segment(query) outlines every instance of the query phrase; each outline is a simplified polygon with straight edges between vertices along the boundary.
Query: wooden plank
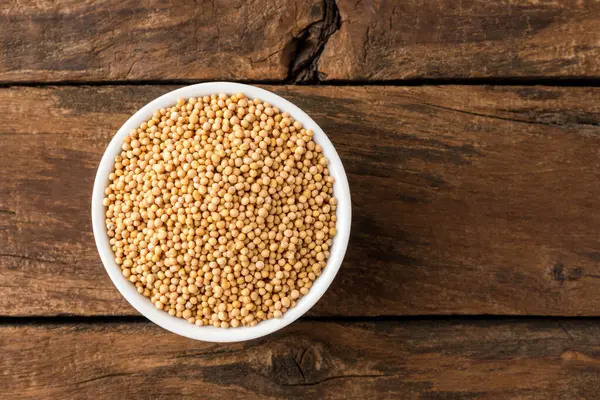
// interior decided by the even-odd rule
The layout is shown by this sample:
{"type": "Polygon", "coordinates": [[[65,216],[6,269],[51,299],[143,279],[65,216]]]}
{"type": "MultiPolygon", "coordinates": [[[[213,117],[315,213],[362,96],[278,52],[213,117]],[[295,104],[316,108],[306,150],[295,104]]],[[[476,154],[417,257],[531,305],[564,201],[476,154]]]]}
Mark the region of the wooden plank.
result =
{"type": "Polygon", "coordinates": [[[286,78],[291,67],[297,50],[298,36],[323,18],[322,0],[290,0],[271,2],[250,2],[243,0],[220,0],[209,2],[190,0],[171,2],[120,0],[64,0],[49,2],[26,0],[0,1],[0,82],[44,82],[67,81],[220,79],[241,80],[282,80],[286,78]]]}
{"type": "Polygon", "coordinates": [[[600,54],[600,32],[596,28],[600,22],[600,4],[596,1],[545,1],[525,0],[499,1],[477,0],[394,1],[378,0],[337,0],[341,21],[340,29],[331,36],[316,67],[322,80],[386,80],[436,78],[449,79],[453,78],[564,77],[599,77],[600,65],[597,61],[600,54]]]}
{"type": "MultiPolygon", "coordinates": [[[[534,315],[600,315],[600,216],[599,209],[600,89],[564,87],[451,86],[433,87],[268,87],[304,108],[325,130],[339,151],[349,177],[353,202],[353,230],[345,261],[330,290],[312,311],[312,315],[495,314],[534,315]]],[[[90,224],[90,199],[95,168],[111,136],[137,108],[173,87],[92,87],[10,88],[0,90],[0,106],[6,116],[0,127],[0,148],[4,150],[0,177],[0,314],[13,316],[70,314],[89,315],[135,314],[109,282],[97,255],[90,224]]]]}
{"type": "Polygon", "coordinates": [[[594,398],[600,389],[599,326],[593,321],[461,321],[425,321],[357,323],[297,322],[280,333],[251,342],[219,345],[194,341],[171,334],[151,324],[4,325],[0,327],[0,381],[4,395],[13,398],[154,398],[208,397],[212,399],[251,398],[265,399],[288,398],[367,399],[426,398],[445,399],[468,398],[503,399],[594,398]]]}
{"type": "Polygon", "coordinates": [[[224,1],[139,2],[126,0],[36,2],[32,0],[11,0],[0,3],[0,82],[112,81],[149,80],[282,80],[286,79],[375,80],[422,78],[591,77],[599,77],[600,34],[596,28],[600,18],[600,3],[593,1],[540,1],[528,0],[493,2],[485,0],[454,1],[450,0],[393,2],[380,0],[289,0],[273,2],[224,1]]]}

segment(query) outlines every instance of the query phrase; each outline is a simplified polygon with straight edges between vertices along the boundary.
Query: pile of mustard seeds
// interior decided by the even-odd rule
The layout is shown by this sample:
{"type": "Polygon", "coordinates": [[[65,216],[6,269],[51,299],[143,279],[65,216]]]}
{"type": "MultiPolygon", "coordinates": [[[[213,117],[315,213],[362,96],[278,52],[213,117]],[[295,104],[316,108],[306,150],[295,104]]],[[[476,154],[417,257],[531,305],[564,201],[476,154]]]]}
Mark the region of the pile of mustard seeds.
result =
{"type": "Polygon", "coordinates": [[[126,137],[105,191],[106,226],[115,260],[125,277],[159,309],[199,326],[210,325],[223,328],[255,325],[266,319],[279,318],[308,292],[325,267],[336,230],[336,199],[333,195],[333,177],[329,175],[328,160],[313,139],[313,132],[276,107],[241,94],[229,96],[222,94],[180,100],[172,107],[159,110],[126,137]]]}

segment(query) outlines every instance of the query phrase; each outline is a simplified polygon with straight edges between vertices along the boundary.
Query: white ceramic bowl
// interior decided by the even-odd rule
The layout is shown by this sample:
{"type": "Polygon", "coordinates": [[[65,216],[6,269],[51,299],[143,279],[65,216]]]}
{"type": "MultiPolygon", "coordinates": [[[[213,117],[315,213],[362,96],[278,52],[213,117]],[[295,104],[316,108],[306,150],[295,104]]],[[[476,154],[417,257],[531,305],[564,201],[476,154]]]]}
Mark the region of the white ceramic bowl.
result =
{"type": "Polygon", "coordinates": [[[292,103],[273,93],[257,87],[236,83],[214,82],[193,85],[174,90],[150,102],[134,114],[118,131],[109,144],[101,160],[95,179],[92,200],[92,219],[94,236],[101,259],[108,274],[116,287],[132,306],[151,321],[172,332],[193,339],[212,342],[232,342],[254,339],[274,332],[290,324],[304,314],[323,296],[339,270],[348,244],[351,222],[351,200],[347,178],[341,161],[332,144],[320,127],[305,113],[292,103]],[[104,190],[108,183],[108,176],[113,169],[114,157],[120,153],[123,140],[131,130],[150,118],[155,110],[173,105],[180,98],[196,97],[218,93],[234,94],[242,92],[250,98],[257,98],[274,105],[287,112],[295,119],[299,120],[305,127],[314,131],[314,140],[323,147],[323,152],[330,162],[329,167],[331,175],[335,178],[334,195],[338,199],[337,216],[337,234],[334,239],[330,256],[321,276],[315,281],[308,294],[302,297],[294,308],[290,309],[279,319],[271,319],[260,323],[253,327],[242,327],[226,329],[205,326],[199,327],[189,323],[183,319],[170,316],[166,312],[156,309],[149,299],[138,293],[134,285],[123,276],[119,266],[115,263],[105,226],[105,209],[102,204],[104,190]]]}

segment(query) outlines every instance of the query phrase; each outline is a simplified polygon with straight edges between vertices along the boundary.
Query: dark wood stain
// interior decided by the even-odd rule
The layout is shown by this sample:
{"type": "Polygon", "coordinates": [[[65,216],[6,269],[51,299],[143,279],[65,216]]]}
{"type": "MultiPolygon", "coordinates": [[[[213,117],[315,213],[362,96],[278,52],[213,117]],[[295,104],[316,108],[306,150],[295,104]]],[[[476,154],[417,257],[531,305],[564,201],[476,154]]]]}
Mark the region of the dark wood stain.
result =
{"type": "Polygon", "coordinates": [[[114,398],[126,393],[128,397],[157,397],[180,398],[201,394],[216,399],[237,397],[268,398],[317,398],[350,399],[407,397],[442,399],[523,397],[540,399],[552,397],[569,398],[575,393],[587,399],[597,393],[599,328],[592,320],[458,320],[452,321],[429,320],[370,323],[300,321],[269,337],[245,343],[218,345],[192,341],[169,333],[150,323],[100,325],[92,324],[27,326],[11,325],[0,326],[0,344],[3,350],[2,366],[10,366],[0,378],[4,392],[14,397],[84,397],[114,398]]]}
{"type": "Polygon", "coordinates": [[[13,0],[0,2],[0,103],[4,114],[0,134],[0,398],[114,398],[393,399],[594,399],[600,392],[600,289],[599,197],[600,87],[591,87],[600,75],[598,30],[600,3],[591,1],[488,1],[288,0],[271,2],[238,0],[147,2],[128,0],[38,2],[13,0]],[[90,219],[91,192],[97,165],[110,139],[126,119],[147,102],[179,86],[162,84],[212,80],[272,82],[267,88],[291,100],[317,121],[337,148],[348,176],[353,204],[352,232],[344,262],[330,289],[306,317],[274,334],[244,343],[210,344],[178,337],[144,320],[127,304],[108,279],[95,248],[90,219]],[[284,86],[294,82],[325,85],[284,86]]]}
{"type": "MultiPolygon", "coordinates": [[[[311,316],[332,315],[344,316],[426,314],[599,315],[600,301],[598,286],[600,243],[597,236],[598,214],[594,212],[600,193],[594,182],[600,177],[596,150],[600,143],[600,128],[572,118],[576,115],[600,119],[595,106],[600,98],[597,88],[553,87],[536,88],[513,86],[367,87],[266,86],[303,107],[327,133],[342,158],[350,183],[354,215],[351,239],[342,269],[328,293],[311,311],[311,316]],[[555,124],[540,123],[549,115],[555,116],[555,124]]],[[[4,315],[136,315],[110,283],[99,260],[91,231],[90,214],[91,191],[97,164],[112,135],[130,115],[150,99],[176,86],[136,86],[12,88],[0,89],[0,102],[8,115],[17,115],[23,110],[44,109],[45,113],[30,113],[27,120],[7,119],[0,129],[0,143],[8,161],[0,171],[0,209],[11,211],[0,215],[0,286],[6,295],[0,297],[0,309],[4,315]],[[25,286],[36,290],[24,292],[18,288],[25,286]]]]}
{"type": "Polygon", "coordinates": [[[282,57],[282,50],[290,39],[321,19],[322,2],[318,0],[292,0],[272,3],[267,7],[260,2],[226,1],[201,2],[188,0],[172,4],[166,2],[144,5],[129,0],[123,1],[110,0],[98,5],[93,1],[86,1],[75,4],[22,4],[18,6],[8,1],[0,5],[0,80],[4,82],[77,80],[84,81],[123,80],[206,79],[282,80],[286,78],[293,57],[282,57]]]}
{"type": "Polygon", "coordinates": [[[595,62],[599,49],[593,33],[600,17],[600,7],[596,4],[584,3],[573,0],[543,3],[526,0],[507,3],[478,0],[460,2],[444,0],[424,2],[416,1],[398,2],[382,0],[367,1],[339,0],[337,4],[343,21],[338,32],[330,38],[319,61],[320,76],[327,80],[383,80],[492,77],[499,78],[526,77],[567,77],[598,76],[599,68],[595,62]]]}

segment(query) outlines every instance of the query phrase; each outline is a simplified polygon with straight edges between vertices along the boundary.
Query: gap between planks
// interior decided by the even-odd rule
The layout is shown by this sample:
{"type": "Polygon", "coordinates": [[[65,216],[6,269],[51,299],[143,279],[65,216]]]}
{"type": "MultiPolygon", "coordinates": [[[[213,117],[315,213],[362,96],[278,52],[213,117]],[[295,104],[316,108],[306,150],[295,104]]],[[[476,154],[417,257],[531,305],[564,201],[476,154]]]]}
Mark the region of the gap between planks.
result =
{"type": "Polygon", "coordinates": [[[417,79],[395,80],[343,80],[315,81],[308,83],[300,82],[296,83],[285,80],[228,80],[224,79],[204,80],[177,79],[161,80],[127,80],[80,81],[66,80],[41,82],[37,81],[24,81],[20,82],[0,81],[0,89],[27,87],[41,88],[70,86],[74,87],[99,86],[147,86],[170,85],[190,85],[204,83],[224,81],[252,85],[291,86],[340,86],[344,87],[361,86],[395,86],[399,87],[408,86],[503,86],[537,86],[560,87],[600,87],[600,78],[554,77],[533,77],[529,78],[519,77],[512,78],[475,78],[453,79],[417,79]]]}
{"type": "MultiPolygon", "coordinates": [[[[376,323],[380,324],[393,323],[425,322],[458,323],[492,322],[501,323],[548,322],[573,321],[584,322],[600,322],[600,316],[571,316],[503,315],[482,314],[478,315],[410,315],[394,316],[390,315],[372,316],[342,316],[302,317],[292,323],[308,323],[306,322],[347,324],[362,323],[376,323]]],[[[7,316],[0,316],[0,326],[62,325],[117,324],[151,324],[150,320],[140,315],[123,316],[101,315],[91,316],[69,315],[60,315],[58,316],[25,316],[21,317],[7,316]]]]}

